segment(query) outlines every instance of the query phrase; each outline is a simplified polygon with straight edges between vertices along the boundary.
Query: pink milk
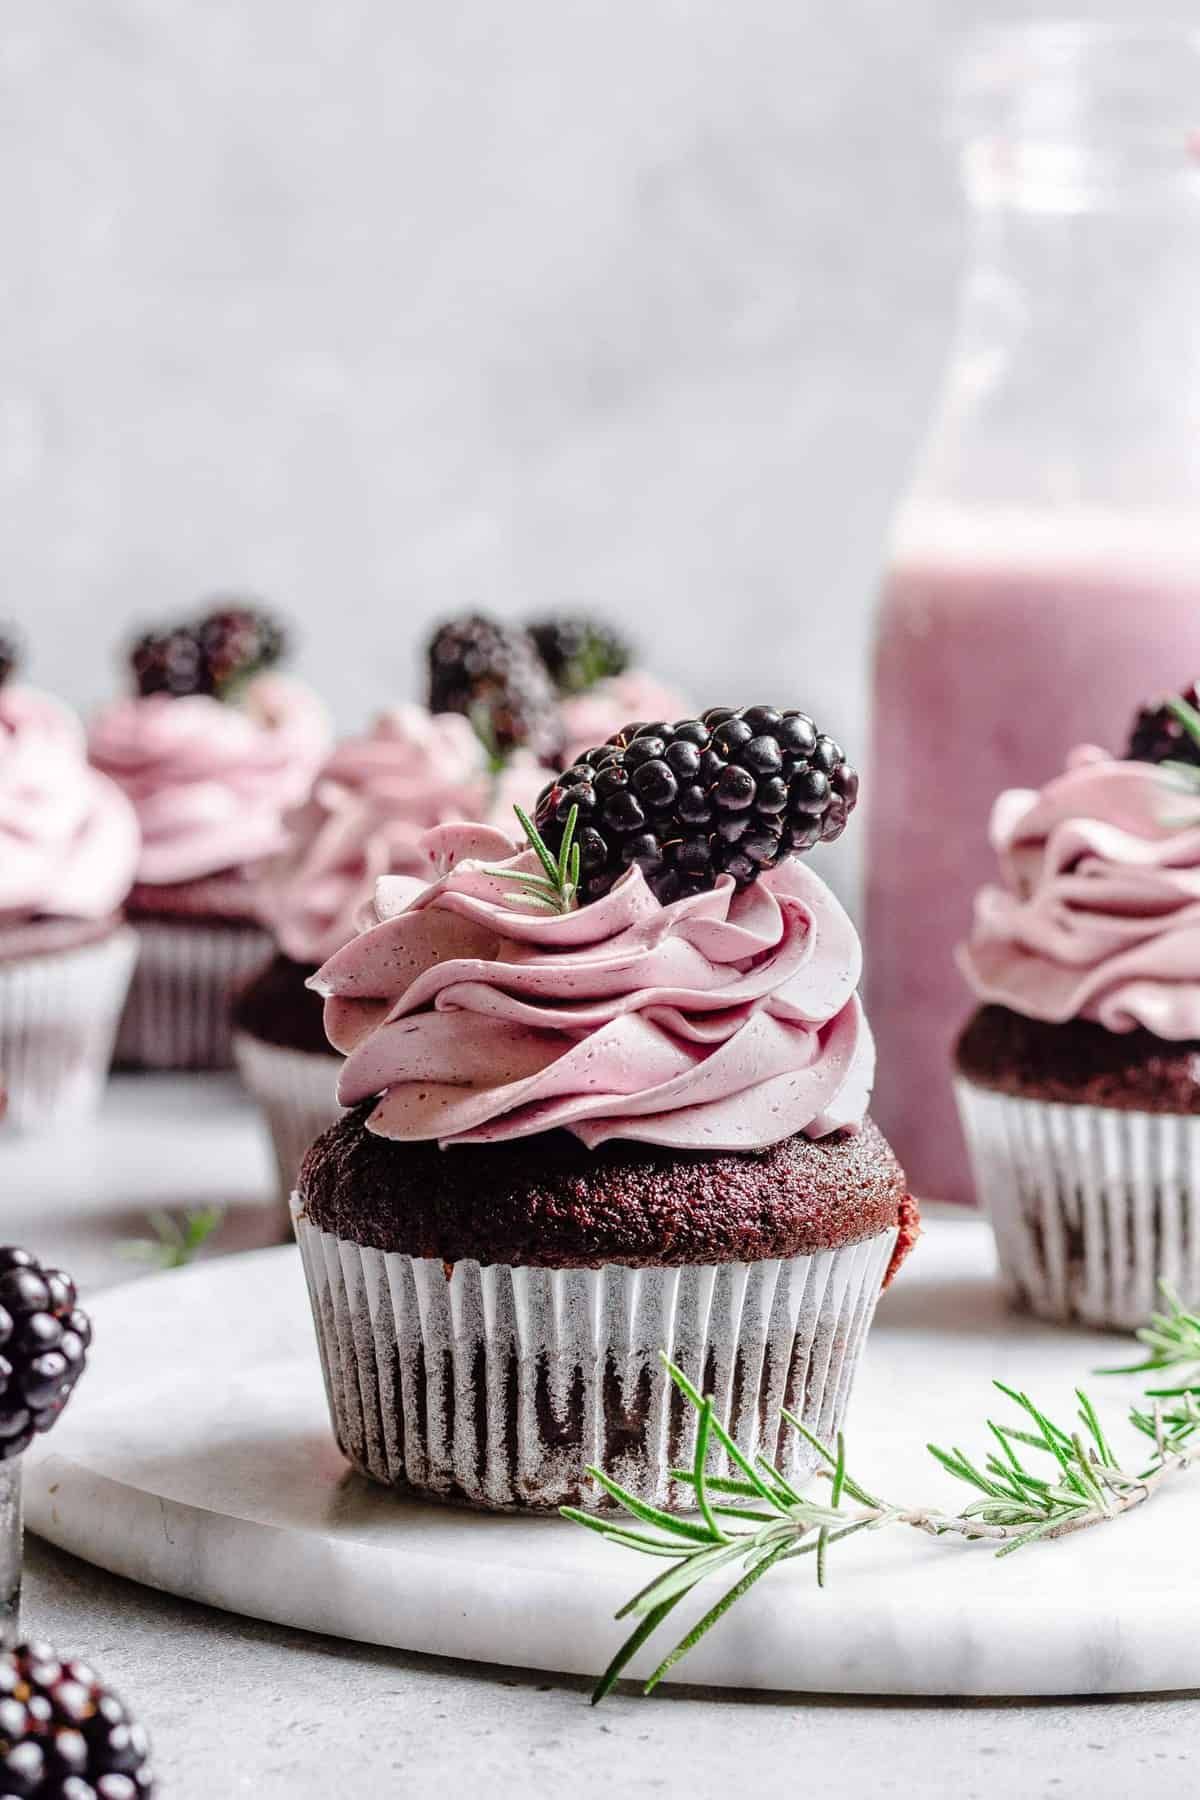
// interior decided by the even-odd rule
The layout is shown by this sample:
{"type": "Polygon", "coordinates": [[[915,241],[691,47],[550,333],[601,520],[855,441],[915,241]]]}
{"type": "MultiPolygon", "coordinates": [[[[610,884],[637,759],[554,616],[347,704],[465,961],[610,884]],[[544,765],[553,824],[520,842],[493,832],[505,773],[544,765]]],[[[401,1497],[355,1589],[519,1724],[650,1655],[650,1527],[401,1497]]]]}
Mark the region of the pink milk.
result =
{"type": "Polygon", "coordinates": [[[922,1198],[969,1202],[973,1197],[950,1086],[950,1052],[973,1001],[953,961],[953,949],[969,929],[974,891],[996,874],[986,832],[992,801],[1006,786],[1040,786],[1061,767],[1067,750],[1085,741],[1123,752],[1133,712],[1142,700],[1176,690],[1200,674],[1200,537],[1171,520],[1109,523],[1102,517],[1049,518],[1043,527],[1018,518],[961,516],[910,520],[893,559],[878,615],[872,752],[864,796],[867,817],[866,997],[880,1052],[874,1113],[922,1198]]]}

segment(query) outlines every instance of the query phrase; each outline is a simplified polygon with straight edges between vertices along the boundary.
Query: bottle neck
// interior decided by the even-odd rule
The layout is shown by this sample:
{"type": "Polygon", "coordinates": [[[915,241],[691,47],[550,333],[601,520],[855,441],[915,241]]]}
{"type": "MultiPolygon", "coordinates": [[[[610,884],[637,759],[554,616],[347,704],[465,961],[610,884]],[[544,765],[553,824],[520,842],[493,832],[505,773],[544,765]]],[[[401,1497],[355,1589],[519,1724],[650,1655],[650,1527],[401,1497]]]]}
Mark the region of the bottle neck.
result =
{"type": "Polygon", "coordinates": [[[1046,192],[993,185],[982,192],[975,186],[957,335],[916,485],[964,498],[993,496],[998,503],[1171,509],[1200,502],[1200,196],[1178,184],[1150,186],[1138,199],[1113,193],[1107,203],[1052,205],[1046,192]]]}

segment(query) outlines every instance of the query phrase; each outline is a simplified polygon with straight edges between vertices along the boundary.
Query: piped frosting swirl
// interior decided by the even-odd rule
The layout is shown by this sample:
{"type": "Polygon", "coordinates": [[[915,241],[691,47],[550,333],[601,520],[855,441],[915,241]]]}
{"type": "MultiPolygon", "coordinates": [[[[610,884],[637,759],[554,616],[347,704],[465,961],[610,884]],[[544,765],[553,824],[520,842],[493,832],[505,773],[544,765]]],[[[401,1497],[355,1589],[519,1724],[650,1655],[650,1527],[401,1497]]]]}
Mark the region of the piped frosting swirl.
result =
{"type": "Polygon", "coordinates": [[[116,784],[88,766],[83,726],[70,710],[46,694],[15,682],[0,686],[0,921],[53,917],[102,919],[119,909],[132,885],[139,849],[138,823],[133,809],[116,784]]]}
{"type": "Polygon", "coordinates": [[[329,1040],[347,1055],[339,1091],[345,1106],[378,1096],[369,1129],[398,1141],[436,1140],[444,1146],[516,1138],[563,1127],[593,1147],[613,1137],[702,1150],[763,1148],[799,1132],[815,1138],[862,1125],[875,1066],[873,1046],[856,991],[862,960],[857,932],[831,892],[805,864],[791,858],[740,893],[727,876],[712,891],[662,905],[634,866],[601,900],[561,915],[531,910],[492,868],[535,870],[531,851],[513,857],[507,840],[486,828],[450,825],[428,834],[427,853],[441,876],[431,884],[400,876],[379,882],[372,924],[327,962],[311,983],[325,998],[329,1040]]]}
{"type": "Polygon", "coordinates": [[[1043,1022],[1090,1019],[1119,1034],[1143,1026],[1159,1037],[1176,1041],[1200,1037],[1200,797],[1185,792],[1170,774],[1149,763],[1115,760],[1100,750],[1085,746],[1071,754],[1066,771],[1039,791],[1011,789],[996,800],[989,834],[1000,861],[1001,883],[986,886],[977,897],[972,934],[959,953],[959,962],[977,998],[1043,1022]]]}
{"type": "Polygon", "coordinates": [[[285,954],[302,963],[322,963],[351,938],[381,876],[428,875],[429,866],[423,846],[424,833],[445,821],[491,818],[515,823],[513,802],[532,808],[546,774],[528,753],[517,752],[500,776],[490,774],[481,742],[466,719],[456,714],[432,715],[422,707],[408,704],[384,713],[366,734],[340,742],[322,767],[307,801],[287,818],[288,846],[265,870],[260,886],[261,909],[285,954]]]}
{"type": "Polygon", "coordinates": [[[324,707],[306,687],[283,676],[268,673],[250,682],[239,705],[226,704],[204,694],[170,697],[161,694],[120,700],[96,719],[90,738],[91,762],[120,785],[138,813],[143,842],[137,880],[154,886],[179,883],[246,866],[279,852],[285,844],[284,814],[304,798],[330,742],[324,707]]]}

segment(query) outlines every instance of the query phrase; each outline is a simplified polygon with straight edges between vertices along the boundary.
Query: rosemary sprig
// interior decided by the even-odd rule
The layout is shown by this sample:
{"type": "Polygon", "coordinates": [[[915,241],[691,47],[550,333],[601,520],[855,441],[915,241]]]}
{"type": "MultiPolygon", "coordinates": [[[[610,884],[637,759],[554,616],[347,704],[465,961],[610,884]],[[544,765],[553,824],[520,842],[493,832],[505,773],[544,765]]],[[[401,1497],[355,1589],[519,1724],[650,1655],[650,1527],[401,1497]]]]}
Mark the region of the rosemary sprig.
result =
{"type": "MultiPolygon", "coordinates": [[[[996,1381],[995,1387],[1015,1408],[1015,1419],[986,1421],[992,1442],[981,1461],[955,1447],[926,1446],[941,1468],[976,1496],[956,1511],[904,1506],[879,1497],[850,1472],[842,1434],[833,1447],[824,1443],[795,1415],[784,1408],[781,1418],[816,1451],[829,1498],[801,1496],[766,1458],[748,1459],[713,1411],[713,1404],[663,1355],[667,1375],[699,1415],[693,1467],[672,1472],[695,1495],[696,1515],[674,1515],[640,1501],[599,1469],[588,1471],[635,1522],[565,1508],[562,1515],[625,1548],[670,1562],[617,1613],[636,1624],[592,1692],[593,1704],[607,1696],[630,1661],[685,1596],[709,1578],[737,1569],[737,1580],[655,1667],[643,1690],[648,1694],[756,1582],[778,1564],[812,1553],[818,1587],[826,1582],[831,1549],[862,1531],[901,1525],[936,1537],[989,1542],[998,1557],[1114,1519],[1149,1499],[1164,1481],[1200,1460],[1200,1389],[1173,1390],[1129,1410],[1128,1423],[1154,1446],[1147,1467],[1129,1470],[1120,1462],[1093,1403],[1084,1390],[1076,1390],[1079,1412],[1069,1427],[1052,1421],[1028,1394],[996,1381]],[[723,1449],[736,1474],[725,1478],[708,1472],[709,1449],[715,1443],[723,1449]]],[[[1170,1298],[1171,1313],[1157,1316],[1157,1327],[1193,1331],[1200,1355],[1200,1323],[1170,1298]]]]}
{"type": "Polygon", "coordinates": [[[147,1224],[154,1235],[126,1240],[121,1246],[121,1253],[131,1260],[142,1261],[162,1269],[180,1268],[191,1262],[199,1250],[223,1223],[226,1209],[218,1204],[202,1208],[187,1210],[181,1215],[173,1215],[162,1208],[147,1215],[147,1224]]]}
{"type": "Polygon", "coordinates": [[[512,870],[493,865],[486,867],[489,874],[514,883],[521,888],[521,900],[554,913],[567,913],[576,906],[580,877],[580,849],[576,839],[578,807],[573,804],[568,815],[557,857],[549,850],[533,822],[521,806],[515,805],[514,811],[543,871],[541,875],[525,870],[512,870]]]}
{"type": "Polygon", "coordinates": [[[1167,1282],[1159,1282],[1165,1308],[1151,1315],[1150,1322],[1135,1333],[1136,1338],[1146,1349],[1147,1355],[1136,1363],[1101,1369],[1096,1373],[1122,1375],[1152,1373],[1168,1369],[1185,1369],[1190,1379],[1181,1378],[1181,1387],[1146,1390],[1150,1396],[1171,1397],[1195,1388],[1200,1381],[1200,1317],[1186,1310],[1167,1282]]]}

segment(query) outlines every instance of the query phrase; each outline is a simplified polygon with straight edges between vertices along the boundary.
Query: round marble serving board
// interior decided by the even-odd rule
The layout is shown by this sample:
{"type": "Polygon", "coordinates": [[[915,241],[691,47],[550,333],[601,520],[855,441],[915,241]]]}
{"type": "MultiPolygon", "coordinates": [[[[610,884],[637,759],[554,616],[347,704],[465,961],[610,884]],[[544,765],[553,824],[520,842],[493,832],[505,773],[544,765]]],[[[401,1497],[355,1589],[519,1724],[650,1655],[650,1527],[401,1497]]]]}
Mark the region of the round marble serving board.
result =
{"type": "MultiPolygon", "coordinates": [[[[95,1366],[55,1432],[25,1459],[30,1528],[76,1555],[154,1587],[267,1620],[368,1642],[517,1666],[593,1675],[603,1668],[627,1629],[611,1615],[660,1566],[557,1518],[492,1516],[397,1499],[348,1471],[330,1437],[299,1258],[291,1247],[216,1260],[109,1291],[95,1301],[95,1366]]],[[[859,1536],[831,1555],[829,1586],[819,1592],[809,1558],[774,1572],[733,1609],[677,1672],[690,1683],[864,1694],[1017,1695],[1130,1692],[1200,1687],[1195,1601],[1200,1567],[1200,1473],[1114,1525],[997,1561],[985,1546],[940,1542],[897,1529],[859,1536]]],[[[1073,1387],[1097,1365],[1123,1359],[1128,1340],[1045,1328],[1008,1313],[994,1278],[990,1238],[982,1223],[937,1217],[879,1312],[857,1386],[848,1432],[851,1468],[894,1501],[953,1504],[961,1498],[922,1448],[929,1438],[985,1454],[984,1418],[1007,1404],[988,1388],[993,1376],[1030,1389],[1047,1409],[1070,1412],[1073,1387]]],[[[1136,1385],[1113,1377],[1088,1383],[1116,1420],[1136,1385]]],[[[675,1611],[679,1636],[703,1608],[675,1611]]],[[[645,1650],[631,1672],[648,1672],[657,1658],[645,1650]]]]}

